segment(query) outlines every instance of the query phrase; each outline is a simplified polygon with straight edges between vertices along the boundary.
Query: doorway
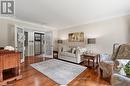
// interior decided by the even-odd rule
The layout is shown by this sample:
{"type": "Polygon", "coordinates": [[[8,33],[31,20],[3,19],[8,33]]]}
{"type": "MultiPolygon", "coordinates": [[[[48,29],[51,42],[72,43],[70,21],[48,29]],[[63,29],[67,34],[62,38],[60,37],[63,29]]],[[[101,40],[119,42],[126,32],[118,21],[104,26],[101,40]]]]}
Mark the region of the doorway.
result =
{"type": "Polygon", "coordinates": [[[36,56],[37,55],[41,55],[45,54],[45,47],[44,49],[45,45],[45,38],[44,40],[45,36],[44,33],[39,33],[35,32],[34,35],[34,55],[36,56]]]}
{"type": "Polygon", "coordinates": [[[25,39],[24,43],[25,51],[25,56],[28,56],[28,32],[25,31],[24,33],[25,39]]]}

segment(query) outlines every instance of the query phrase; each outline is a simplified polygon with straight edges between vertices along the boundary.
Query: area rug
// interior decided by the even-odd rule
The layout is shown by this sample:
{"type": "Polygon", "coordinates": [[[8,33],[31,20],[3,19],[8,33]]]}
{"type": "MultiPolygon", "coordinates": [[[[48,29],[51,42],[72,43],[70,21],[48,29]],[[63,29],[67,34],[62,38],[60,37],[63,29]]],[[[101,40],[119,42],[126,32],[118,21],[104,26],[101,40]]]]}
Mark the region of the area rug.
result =
{"type": "Polygon", "coordinates": [[[45,61],[33,64],[31,64],[31,66],[48,77],[57,83],[61,85],[66,85],[74,79],[86,69],[87,68],[76,64],[75,64],[67,62],[66,62],[59,60],[54,59],[50,59],[50,60],[45,61]]]}

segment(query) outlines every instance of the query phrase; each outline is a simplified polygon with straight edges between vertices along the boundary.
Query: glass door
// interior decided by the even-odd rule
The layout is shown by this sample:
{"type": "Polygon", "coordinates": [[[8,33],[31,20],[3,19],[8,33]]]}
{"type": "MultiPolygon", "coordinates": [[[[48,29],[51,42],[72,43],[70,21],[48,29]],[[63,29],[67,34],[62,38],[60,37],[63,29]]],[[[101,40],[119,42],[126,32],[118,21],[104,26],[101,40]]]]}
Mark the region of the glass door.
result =
{"type": "Polygon", "coordinates": [[[45,32],[45,53],[46,57],[53,58],[53,42],[52,44],[53,41],[52,32],[45,32]]]}
{"type": "Polygon", "coordinates": [[[25,58],[24,53],[24,39],[25,41],[24,33],[24,29],[21,27],[17,27],[14,29],[16,29],[15,33],[16,31],[15,38],[15,49],[21,53],[21,62],[24,62],[24,56],[25,58]]]}
{"type": "Polygon", "coordinates": [[[32,31],[28,31],[28,56],[34,56],[34,32],[32,31]]]}
{"type": "Polygon", "coordinates": [[[35,32],[34,37],[35,42],[34,43],[35,51],[35,55],[43,55],[44,53],[45,48],[43,47],[45,46],[44,43],[45,42],[44,37],[45,36],[44,33],[41,33],[35,32]]]}

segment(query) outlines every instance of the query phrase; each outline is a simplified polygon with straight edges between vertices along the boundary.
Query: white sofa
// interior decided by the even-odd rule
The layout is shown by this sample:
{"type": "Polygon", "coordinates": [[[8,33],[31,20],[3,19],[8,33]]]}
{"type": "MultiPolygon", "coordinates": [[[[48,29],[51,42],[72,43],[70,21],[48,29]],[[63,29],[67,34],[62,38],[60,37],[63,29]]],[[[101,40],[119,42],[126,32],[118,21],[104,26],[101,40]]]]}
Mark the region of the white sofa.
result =
{"type": "Polygon", "coordinates": [[[78,63],[82,62],[81,54],[83,54],[79,51],[81,50],[77,47],[78,48],[71,48],[67,46],[61,46],[59,47],[58,58],[60,59],[72,62],[77,63],[78,63]]]}

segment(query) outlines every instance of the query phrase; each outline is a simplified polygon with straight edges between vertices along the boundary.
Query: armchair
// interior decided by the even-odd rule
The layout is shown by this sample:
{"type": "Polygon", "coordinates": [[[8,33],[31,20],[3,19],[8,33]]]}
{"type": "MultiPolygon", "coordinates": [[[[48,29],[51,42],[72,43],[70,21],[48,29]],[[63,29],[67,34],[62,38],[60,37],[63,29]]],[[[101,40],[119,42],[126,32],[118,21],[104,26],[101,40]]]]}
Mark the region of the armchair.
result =
{"type": "Polygon", "coordinates": [[[101,62],[99,63],[100,75],[103,77],[109,77],[111,75],[112,71],[112,67],[114,63],[114,58],[115,60],[116,54],[119,46],[120,45],[116,43],[116,44],[113,45],[113,52],[111,56],[106,54],[104,55],[105,54],[101,55],[103,54],[100,55],[101,59],[101,62]]]}
{"type": "Polygon", "coordinates": [[[113,52],[112,56],[108,58],[110,58],[110,60],[104,60],[99,63],[100,72],[101,76],[106,77],[110,77],[112,74],[113,67],[115,64],[116,60],[121,59],[130,59],[130,44],[128,44],[116,45],[118,44],[114,45],[113,52]]]}

